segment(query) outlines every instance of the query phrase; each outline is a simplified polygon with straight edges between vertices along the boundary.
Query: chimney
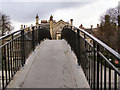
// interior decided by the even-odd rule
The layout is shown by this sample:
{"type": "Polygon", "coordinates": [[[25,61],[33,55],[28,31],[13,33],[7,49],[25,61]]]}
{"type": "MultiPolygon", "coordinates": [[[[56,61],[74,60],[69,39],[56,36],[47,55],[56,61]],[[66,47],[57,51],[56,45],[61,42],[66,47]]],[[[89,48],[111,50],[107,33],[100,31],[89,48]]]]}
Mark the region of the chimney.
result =
{"type": "Polygon", "coordinates": [[[108,23],[109,25],[110,21],[110,16],[109,15],[105,15],[105,23],[107,24],[108,23]]]}
{"type": "Polygon", "coordinates": [[[97,24],[97,30],[99,30],[99,24],[97,24]]]}
{"type": "Polygon", "coordinates": [[[82,29],[83,27],[82,23],[79,27],[80,28],[82,29]]]}
{"type": "Polygon", "coordinates": [[[93,30],[93,25],[91,25],[91,30],[93,30]]]}
{"type": "Polygon", "coordinates": [[[23,29],[23,25],[21,25],[21,29],[23,29]]]}
{"type": "Polygon", "coordinates": [[[73,19],[70,19],[70,25],[73,26],[73,19]]]}
{"type": "Polygon", "coordinates": [[[53,16],[51,14],[50,19],[50,21],[53,21],[53,16]]]}

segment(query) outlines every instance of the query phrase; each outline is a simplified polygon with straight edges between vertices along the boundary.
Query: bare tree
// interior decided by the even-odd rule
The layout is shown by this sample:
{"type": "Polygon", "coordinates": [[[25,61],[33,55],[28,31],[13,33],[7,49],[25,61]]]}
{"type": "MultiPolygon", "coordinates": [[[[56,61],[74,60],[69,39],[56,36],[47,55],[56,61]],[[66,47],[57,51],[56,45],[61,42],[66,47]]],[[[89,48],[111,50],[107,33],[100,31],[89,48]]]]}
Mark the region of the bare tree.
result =
{"type": "Polygon", "coordinates": [[[3,36],[6,34],[11,33],[9,32],[14,29],[13,28],[11,25],[10,18],[11,17],[5,14],[2,14],[1,12],[0,17],[0,27],[2,35],[3,36]]]}
{"type": "Polygon", "coordinates": [[[100,16],[100,21],[103,25],[105,22],[105,15],[109,15],[110,17],[110,22],[112,23],[116,23],[117,25],[118,21],[118,8],[116,6],[115,8],[111,8],[107,10],[104,14],[100,16]]]}
{"type": "Polygon", "coordinates": [[[107,10],[104,15],[101,15],[100,19],[101,23],[100,27],[98,31],[98,33],[97,31],[94,35],[102,41],[108,45],[112,48],[116,50],[117,52],[118,48],[118,34],[117,36],[118,31],[117,24],[118,24],[118,20],[116,19],[118,19],[117,15],[118,17],[118,12],[117,8],[111,8],[107,10]]]}

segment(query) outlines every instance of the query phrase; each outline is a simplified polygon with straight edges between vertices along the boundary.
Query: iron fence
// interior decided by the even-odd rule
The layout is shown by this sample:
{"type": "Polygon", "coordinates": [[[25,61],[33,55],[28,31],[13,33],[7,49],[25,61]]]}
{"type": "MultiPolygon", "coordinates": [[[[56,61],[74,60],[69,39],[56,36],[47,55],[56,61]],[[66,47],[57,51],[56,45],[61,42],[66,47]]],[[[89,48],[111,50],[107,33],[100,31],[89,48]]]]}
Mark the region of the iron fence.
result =
{"type": "Polygon", "coordinates": [[[100,90],[104,89],[105,90],[107,89],[112,90],[110,89],[118,90],[119,87],[120,89],[120,71],[119,73],[120,65],[120,54],[115,51],[108,46],[104,43],[99,40],[84,30],[83,29],[79,29],[73,26],[65,26],[62,31],[62,33],[61,38],[66,40],[70,45],[72,48],[72,49],[76,55],[78,60],[78,64],[81,65],[82,68],[90,86],[92,90],[100,90]]]}
{"type": "Polygon", "coordinates": [[[1,88],[4,89],[5,89],[10,82],[13,78],[17,71],[19,71],[21,67],[23,67],[27,58],[30,54],[40,42],[46,38],[51,39],[49,30],[43,27],[38,26],[34,26],[32,27],[24,28],[24,29],[17,31],[6,36],[1,37],[0,40],[4,41],[4,39],[8,37],[12,37],[12,38],[2,45],[0,46],[1,56],[1,75],[2,73],[1,77],[2,79],[1,86],[2,84],[1,88]],[[27,32],[24,31],[27,29],[27,32]]]}

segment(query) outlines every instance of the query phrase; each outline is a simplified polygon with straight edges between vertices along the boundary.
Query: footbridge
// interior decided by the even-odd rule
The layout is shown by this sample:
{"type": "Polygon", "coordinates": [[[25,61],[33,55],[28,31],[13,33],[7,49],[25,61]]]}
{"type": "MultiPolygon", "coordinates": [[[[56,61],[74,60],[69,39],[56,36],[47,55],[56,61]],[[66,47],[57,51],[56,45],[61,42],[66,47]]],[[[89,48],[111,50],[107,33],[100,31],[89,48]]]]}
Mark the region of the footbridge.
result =
{"type": "Polygon", "coordinates": [[[119,65],[114,62],[115,61],[120,61],[120,54],[115,51],[104,43],[87,32],[82,29],[79,29],[73,26],[67,25],[65,26],[64,26],[61,32],[61,39],[59,40],[54,40],[52,39],[50,34],[50,30],[44,27],[40,26],[34,26],[22,29],[5,36],[1,37],[0,39],[2,43],[0,47],[1,54],[0,55],[0,79],[1,89],[12,88],[50,88],[85,88],[94,90],[97,89],[97,90],[102,89],[106,90],[107,89],[111,90],[112,89],[116,90],[120,89],[120,76],[119,65]]]}

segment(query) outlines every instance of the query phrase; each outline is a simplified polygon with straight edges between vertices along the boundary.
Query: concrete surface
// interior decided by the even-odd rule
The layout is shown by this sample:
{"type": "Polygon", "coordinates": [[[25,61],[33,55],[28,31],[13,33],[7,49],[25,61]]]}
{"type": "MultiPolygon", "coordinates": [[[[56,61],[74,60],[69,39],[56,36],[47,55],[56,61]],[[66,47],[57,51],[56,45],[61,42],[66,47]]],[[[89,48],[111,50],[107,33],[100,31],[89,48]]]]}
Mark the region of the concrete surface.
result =
{"type": "Polygon", "coordinates": [[[70,47],[65,40],[46,40],[40,44],[30,56],[27,60],[25,67],[20,70],[15,76],[11,82],[8,86],[8,88],[89,88],[89,86],[83,72],[81,68],[78,68],[77,64],[77,60],[76,57],[73,52],[72,52],[70,47]]]}

